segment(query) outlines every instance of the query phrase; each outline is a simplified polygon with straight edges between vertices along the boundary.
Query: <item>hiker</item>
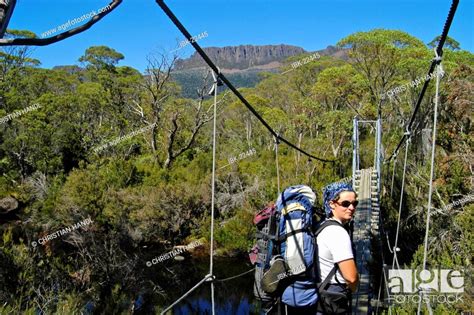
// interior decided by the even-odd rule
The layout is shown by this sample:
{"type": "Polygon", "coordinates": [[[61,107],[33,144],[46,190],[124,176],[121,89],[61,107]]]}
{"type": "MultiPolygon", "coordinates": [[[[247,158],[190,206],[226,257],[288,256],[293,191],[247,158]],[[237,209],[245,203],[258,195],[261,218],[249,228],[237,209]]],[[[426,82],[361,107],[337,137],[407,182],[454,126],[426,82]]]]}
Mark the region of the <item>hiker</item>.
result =
{"type": "Polygon", "coordinates": [[[318,314],[351,314],[350,306],[351,302],[351,293],[356,291],[358,283],[358,275],[350,236],[348,230],[348,224],[353,218],[358,203],[357,196],[355,192],[350,184],[337,182],[326,186],[323,193],[323,200],[326,219],[322,225],[328,225],[319,232],[316,238],[317,244],[318,267],[319,279],[318,283],[323,282],[320,286],[318,292],[318,314]]]}

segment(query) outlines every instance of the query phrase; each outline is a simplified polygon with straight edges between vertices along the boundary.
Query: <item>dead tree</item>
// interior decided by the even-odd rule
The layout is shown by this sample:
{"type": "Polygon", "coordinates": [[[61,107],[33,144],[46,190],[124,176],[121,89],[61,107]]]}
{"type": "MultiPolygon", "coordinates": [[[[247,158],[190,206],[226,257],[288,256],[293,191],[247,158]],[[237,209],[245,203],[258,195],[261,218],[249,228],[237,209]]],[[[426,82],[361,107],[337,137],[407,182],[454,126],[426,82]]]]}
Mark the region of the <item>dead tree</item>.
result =
{"type": "Polygon", "coordinates": [[[157,154],[157,147],[158,127],[160,123],[166,100],[172,95],[177,95],[177,89],[173,87],[170,81],[171,73],[177,57],[175,54],[169,61],[164,54],[159,54],[158,57],[149,57],[146,73],[146,77],[144,81],[143,87],[149,97],[151,109],[149,114],[145,113],[144,107],[136,102],[131,107],[132,111],[139,115],[141,120],[148,125],[154,124],[151,130],[151,146],[153,154],[156,158],[157,154]]]}
{"type": "MultiPolygon", "coordinates": [[[[167,131],[167,140],[166,159],[163,165],[166,168],[170,168],[172,164],[177,158],[188,150],[192,148],[196,141],[197,136],[202,127],[213,118],[212,112],[213,108],[213,102],[206,109],[204,103],[205,99],[208,94],[209,88],[207,84],[209,76],[209,72],[207,72],[203,78],[203,87],[197,90],[198,98],[197,100],[189,100],[192,120],[191,121],[190,130],[185,125],[184,120],[180,125],[180,119],[184,114],[177,109],[173,110],[173,113],[171,117],[171,126],[167,131]],[[177,140],[178,136],[188,130],[188,135],[181,139],[180,144],[177,140]]],[[[227,90],[218,102],[217,105],[223,101],[227,94],[227,90]]]]}

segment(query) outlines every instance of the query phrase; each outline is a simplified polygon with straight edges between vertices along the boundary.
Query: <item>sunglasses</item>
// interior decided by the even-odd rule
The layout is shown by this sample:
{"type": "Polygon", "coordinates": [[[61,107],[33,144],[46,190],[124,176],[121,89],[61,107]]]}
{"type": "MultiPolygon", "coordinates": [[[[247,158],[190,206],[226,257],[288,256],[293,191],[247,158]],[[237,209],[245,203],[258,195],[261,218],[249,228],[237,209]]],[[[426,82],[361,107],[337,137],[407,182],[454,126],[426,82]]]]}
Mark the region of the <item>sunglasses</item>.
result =
{"type": "Polygon", "coordinates": [[[345,208],[347,208],[352,204],[354,208],[356,208],[358,204],[358,201],[356,200],[352,202],[346,200],[341,202],[336,201],[332,201],[339,205],[345,208]]]}

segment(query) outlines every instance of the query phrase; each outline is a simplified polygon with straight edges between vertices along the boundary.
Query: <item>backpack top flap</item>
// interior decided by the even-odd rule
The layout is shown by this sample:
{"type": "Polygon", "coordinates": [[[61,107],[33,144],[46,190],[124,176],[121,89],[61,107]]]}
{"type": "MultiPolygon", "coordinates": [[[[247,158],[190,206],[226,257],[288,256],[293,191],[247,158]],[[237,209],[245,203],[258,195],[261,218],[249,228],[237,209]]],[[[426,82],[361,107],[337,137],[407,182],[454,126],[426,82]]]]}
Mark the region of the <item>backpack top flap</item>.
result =
{"type": "Polygon", "coordinates": [[[316,199],[316,195],[310,187],[305,185],[298,185],[289,187],[282,192],[278,198],[276,204],[277,210],[283,214],[297,209],[291,209],[291,207],[297,207],[291,204],[298,203],[308,212],[312,212],[312,208],[316,199]],[[284,208],[290,208],[285,210],[284,208]]]}

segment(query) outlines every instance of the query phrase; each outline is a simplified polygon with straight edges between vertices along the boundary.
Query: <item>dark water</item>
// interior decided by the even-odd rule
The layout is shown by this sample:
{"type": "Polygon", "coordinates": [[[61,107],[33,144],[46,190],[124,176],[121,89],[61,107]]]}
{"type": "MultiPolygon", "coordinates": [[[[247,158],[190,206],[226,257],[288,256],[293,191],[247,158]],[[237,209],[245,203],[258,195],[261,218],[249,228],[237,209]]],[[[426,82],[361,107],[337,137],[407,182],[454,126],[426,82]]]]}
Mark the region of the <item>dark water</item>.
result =
{"type": "MultiPolygon", "coordinates": [[[[240,315],[249,314],[259,314],[258,304],[253,295],[253,286],[254,276],[253,272],[248,273],[240,277],[224,281],[219,280],[234,276],[245,272],[253,268],[245,257],[241,259],[218,259],[214,261],[214,274],[218,281],[214,282],[215,314],[236,314],[240,315]]],[[[200,261],[193,261],[181,262],[183,268],[179,274],[179,281],[172,282],[180,286],[178,288],[174,287],[163,288],[167,293],[167,298],[159,303],[158,309],[163,309],[170,305],[186,292],[199,282],[209,271],[209,260],[202,260],[200,261]]],[[[192,293],[184,300],[174,307],[172,313],[181,315],[190,314],[212,314],[211,309],[211,287],[210,283],[204,283],[192,293]]]]}
{"type": "MultiPolygon", "coordinates": [[[[256,314],[255,307],[248,298],[243,296],[240,294],[233,294],[226,297],[222,297],[216,300],[215,307],[215,314],[236,314],[240,315],[251,314],[256,314]]],[[[182,315],[187,314],[212,314],[211,309],[211,304],[209,296],[202,296],[207,294],[201,291],[197,296],[182,302],[181,305],[174,307],[173,314],[178,314],[182,315]]],[[[205,289],[209,290],[211,289],[207,288],[205,289]]]]}

